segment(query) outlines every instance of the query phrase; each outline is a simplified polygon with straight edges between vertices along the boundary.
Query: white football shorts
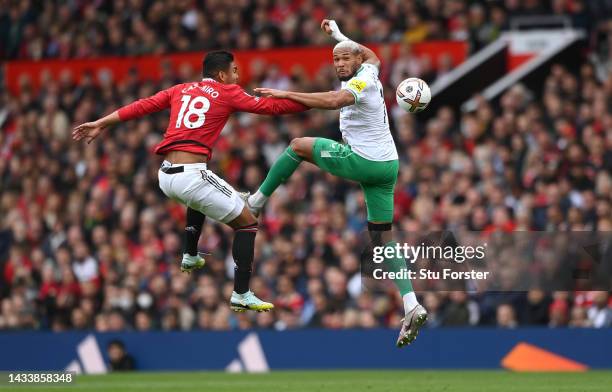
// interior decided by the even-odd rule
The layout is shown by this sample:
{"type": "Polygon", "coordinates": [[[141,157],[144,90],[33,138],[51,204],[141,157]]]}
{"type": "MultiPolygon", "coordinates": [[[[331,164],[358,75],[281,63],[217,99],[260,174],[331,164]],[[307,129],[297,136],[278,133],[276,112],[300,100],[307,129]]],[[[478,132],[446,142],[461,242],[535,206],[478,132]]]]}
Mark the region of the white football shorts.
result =
{"type": "Polygon", "coordinates": [[[164,161],[158,173],[159,185],[166,196],[202,213],[215,220],[225,223],[229,223],[241,214],[245,204],[233,187],[208,169],[206,163],[182,164],[172,164],[168,161],[164,161]],[[170,174],[163,171],[171,168],[181,167],[185,168],[183,172],[170,174]]]}

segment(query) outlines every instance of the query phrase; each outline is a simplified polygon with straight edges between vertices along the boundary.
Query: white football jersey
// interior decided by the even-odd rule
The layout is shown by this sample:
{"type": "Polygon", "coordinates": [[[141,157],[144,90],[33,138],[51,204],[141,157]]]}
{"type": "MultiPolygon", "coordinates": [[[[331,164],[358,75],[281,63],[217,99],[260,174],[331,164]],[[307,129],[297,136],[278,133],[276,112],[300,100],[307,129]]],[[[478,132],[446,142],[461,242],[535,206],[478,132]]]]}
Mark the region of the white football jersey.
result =
{"type": "Polygon", "coordinates": [[[347,90],[355,96],[355,104],[341,108],[340,113],[340,129],[344,142],[351,146],[353,151],[364,158],[374,161],[386,161],[398,159],[397,151],[390,131],[389,124],[383,93],[382,85],[378,78],[379,68],[371,64],[363,64],[350,80],[342,83],[341,88],[347,90]]]}

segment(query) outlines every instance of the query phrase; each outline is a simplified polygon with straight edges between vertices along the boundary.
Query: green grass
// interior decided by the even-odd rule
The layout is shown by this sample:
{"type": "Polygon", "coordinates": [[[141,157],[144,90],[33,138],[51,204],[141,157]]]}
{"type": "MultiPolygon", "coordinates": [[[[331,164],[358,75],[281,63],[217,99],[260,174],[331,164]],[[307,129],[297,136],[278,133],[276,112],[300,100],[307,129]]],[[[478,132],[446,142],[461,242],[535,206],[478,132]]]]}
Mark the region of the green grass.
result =
{"type": "Polygon", "coordinates": [[[18,392],[35,391],[86,391],[90,392],[105,391],[139,391],[162,392],[196,391],[233,392],[274,392],[278,391],[297,392],[339,391],[358,392],[396,391],[441,392],[562,392],[610,392],[612,384],[612,371],[593,371],[582,373],[516,373],[501,371],[408,371],[368,370],[366,371],[280,371],[264,374],[230,374],[218,372],[145,373],[114,374],[98,376],[79,376],[73,386],[22,386],[14,387],[0,386],[0,391],[9,390],[18,392]]]}

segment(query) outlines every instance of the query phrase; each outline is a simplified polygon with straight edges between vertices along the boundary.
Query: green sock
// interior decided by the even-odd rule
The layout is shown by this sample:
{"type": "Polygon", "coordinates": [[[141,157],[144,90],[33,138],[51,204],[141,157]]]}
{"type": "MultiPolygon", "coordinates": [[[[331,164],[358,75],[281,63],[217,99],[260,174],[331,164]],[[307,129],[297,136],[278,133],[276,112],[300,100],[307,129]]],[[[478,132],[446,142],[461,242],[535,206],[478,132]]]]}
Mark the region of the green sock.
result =
{"type": "MultiPolygon", "coordinates": [[[[403,269],[406,269],[407,267],[406,261],[401,257],[395,257],[391,258],[385,258],[384,263],[388,272],[398,272],[403,269]]],[[[393,281],[400,293],[402,297],[406,294],[413,292],[413,287],[409,278],[396,277],[393,281]]],[[[396,242],[392,241],[385,245],[385,247],[391,247],[395,248],[396,242]]]]}
{"type": "Polygon", "coordinates": [[[278,186],[287,181],[303,160],[292,150],[291,146],[287,148],[279,158],[275,162],[268,173],[264,181],[258,190],[268,198],[278,187],[278,186]]]}

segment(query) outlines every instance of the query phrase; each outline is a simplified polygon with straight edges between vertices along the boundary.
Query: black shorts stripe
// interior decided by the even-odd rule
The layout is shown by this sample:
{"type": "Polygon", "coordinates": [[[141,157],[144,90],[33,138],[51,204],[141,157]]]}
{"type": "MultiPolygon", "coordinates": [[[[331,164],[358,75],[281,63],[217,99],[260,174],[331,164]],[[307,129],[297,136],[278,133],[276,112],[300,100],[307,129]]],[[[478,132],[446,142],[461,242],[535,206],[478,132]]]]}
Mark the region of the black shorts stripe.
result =
{"type": "Polygon", "coordinates": [[[215,181],[211,180],[211,177],[206,177],[207,182],[208,182],[214,187],[224,194],[229,197],[231,197],[231,191],[228,189],[222,186],[215,181]]]}
{"type": "Polygon", "coordinates": [[[217,184],[216,184],[210,180],[207,180],[210,184],[218,190],[225,195],[229,197],[231,197],[231,193],[226,189],[222,187],[221,187],[217,184]]]}
{"type": "Polygon", "coordinates": [[[227,196],[231,196],[231,190],[224,186],[219,183],[217,179],[213,176],[208,176],[207,178],[211,181],[217,184],[217,186],[221,189],[225,190],[225,191],[230,194],[227,196]]]}

